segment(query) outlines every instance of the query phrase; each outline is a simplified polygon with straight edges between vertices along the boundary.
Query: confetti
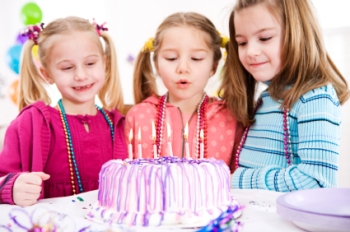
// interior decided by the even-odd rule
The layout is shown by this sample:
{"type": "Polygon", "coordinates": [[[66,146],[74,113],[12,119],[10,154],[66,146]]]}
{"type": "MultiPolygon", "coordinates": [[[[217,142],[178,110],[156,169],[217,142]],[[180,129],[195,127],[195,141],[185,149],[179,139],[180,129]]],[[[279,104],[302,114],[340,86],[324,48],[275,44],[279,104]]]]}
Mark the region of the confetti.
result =
{"type": "Polygon", "coordinates": [[[242,226],[241,222],[235,220],[234,214],[238,212],[243,208],[236,206],[234,207],[230,207],[217,218],[213,220],[207,225],[196,232],[207,232],[211,231],[230,232],[239,232],[242,227],[242,226]]]}
{"type": "Polygon", "coordinates": [[[82,198],[78,196],[77,199],[80,201],[84,201],[83,198],[82,198]]]}

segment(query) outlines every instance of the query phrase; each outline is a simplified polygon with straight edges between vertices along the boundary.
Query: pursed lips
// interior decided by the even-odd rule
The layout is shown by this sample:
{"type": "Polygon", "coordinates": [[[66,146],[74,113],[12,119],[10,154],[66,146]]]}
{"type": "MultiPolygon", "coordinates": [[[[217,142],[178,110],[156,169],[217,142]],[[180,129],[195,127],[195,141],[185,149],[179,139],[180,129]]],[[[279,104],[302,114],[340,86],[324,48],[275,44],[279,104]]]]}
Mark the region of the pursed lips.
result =
{"type": "Polygon", "coordinates": [[[184,79],[181,79],[177,82],[176,83],[178,87],[178,88],[183,89],[188,88],[188,87],[190,84],[190,82],[184,79]]]}

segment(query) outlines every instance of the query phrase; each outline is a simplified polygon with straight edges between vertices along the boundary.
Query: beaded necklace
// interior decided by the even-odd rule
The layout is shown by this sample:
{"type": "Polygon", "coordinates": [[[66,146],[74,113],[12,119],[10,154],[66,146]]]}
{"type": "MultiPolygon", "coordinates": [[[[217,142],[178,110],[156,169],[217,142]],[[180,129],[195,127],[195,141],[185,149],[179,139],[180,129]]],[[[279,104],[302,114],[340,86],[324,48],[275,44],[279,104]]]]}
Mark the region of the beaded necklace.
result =
{"type": "MultiPolygon", "coordinates": [[[[284,150],[288,166],[292,163],[293,163],[293,156],[291,144],[291,139],[289,123],[288,118],[289,113],[289,109],[283,108],[283,125],[284,141],[283,139],[284,150]]],[[[247,126],[244,132],[240,143],[237,150],[236,155],[235,168],[237,169],[239,166],[239,157],[243,147],[246,141],[248,132],[251,126],[247,126]]],[[[261,106],[262,102],[262,98],[259,98],[259,99],[254,109],[254,115],[259,107],[261,106]]]]}
{"type": "MultiPolygon", "coordinates": [[[[206,106],[209,100],[209,97],[205,94],[204,93],[203,97],[200,102],[197,109],[197,117],[196,140],[196,145],[195,156],[198,160],[199,156],[200,142],[204,143],[204,155],[206,158],[207,150],[207,129],[206,110],[206,106]],[[204,135],[203,141],[201,140],[200,135],[200,130],[203,129],[204,135]]],[[[157,149],[157,156],[159,159],[160,155],[160,150],[162,142],[162,134],[164,123],[167,99],[167,94],[163,95],[165,96],[160,97],[158,105],[156,124],[156,139],[155,141],[157,149]]]]}
{"type": "MultiPolygon", "coordinates": [[[[74,175],[73,168],[75,172],[77,181],[78,183],[79,191],[84,192],[78,168],[75,157],[72,139],[70,130],[68,122],[64,108],[62,102],[61,98],[58,102],[60,116],[65,134],[67,146],[68,155],[68,159],[70,170],[70,174],[73,193],[75,196],[76,192],[76,191],[74,179],[74,175]],[[74,167],[72,167],[72,163],[73,165],[74,167]]],[[[114,142],[114,129],[113,124],[111,120],[105,111],[100,107],[96,105],[96,108],[102,113],[108,124],[110,128],[111,132],[112,139],[114,142]]]]}

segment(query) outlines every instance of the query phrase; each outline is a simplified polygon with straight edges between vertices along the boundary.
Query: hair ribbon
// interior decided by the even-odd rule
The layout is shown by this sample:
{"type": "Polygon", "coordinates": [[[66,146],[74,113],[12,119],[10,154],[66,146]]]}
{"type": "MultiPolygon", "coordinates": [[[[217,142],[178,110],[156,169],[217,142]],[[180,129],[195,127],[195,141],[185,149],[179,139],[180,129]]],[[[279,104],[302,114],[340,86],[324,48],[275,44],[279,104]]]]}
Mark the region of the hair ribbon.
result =
{"type": "Polygon", "coordinates": [[[104,23],[100,25],[95,22],[95,19],[93,19],[93,23],[96,29],[97,34],[100,36],[101,36],[101,31],[108,31],[108,29],[109,28],[105,27],[106,22],[104,22],[104,23]]]}
{"type": "Polygon", "coordinates": [[[44,23],[39,24],[41,25],[31,25],[27,27],[26,31],[22,33],[22,36],[26,36],[29,39],[33,40],[34,44],[37,45],[38,43],[38,39],[41,32],[44,28],[44,23]]]}
{"type": "Polygon", "coordinates": [[[142,52],[152,52],[154,48],[153,41],[154,43],[154,39],[153,37],[151,38],[147,41],[145,43],[142,49],[142,52]]]}

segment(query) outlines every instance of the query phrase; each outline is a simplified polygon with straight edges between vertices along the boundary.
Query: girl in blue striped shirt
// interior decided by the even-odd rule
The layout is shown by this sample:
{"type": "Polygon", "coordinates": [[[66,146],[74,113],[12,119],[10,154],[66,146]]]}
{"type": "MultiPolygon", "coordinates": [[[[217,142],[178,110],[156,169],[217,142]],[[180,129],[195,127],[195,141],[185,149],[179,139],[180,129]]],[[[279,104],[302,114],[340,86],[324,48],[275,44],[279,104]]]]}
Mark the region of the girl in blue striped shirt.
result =
{"type": "Polygon", "coordinates": [[[238,0],[231,14],[229,24],[231,38],[228,49],[227,61],[223,71],[222,97],[236,117],[246,128],[236,154],[236,169],[231,179],[232,187],[237,188],[266,189],[284,192],[305,189],[337,186],[337,180],[341,118],[341,106],[349,97],[349,92],[347,83],[328,55],[326,51],[319,26],[313,14],[309,0],[238,0]],[[258,82],[266,83],[268,87],[254,104],[256,86],[258,82]]]}

